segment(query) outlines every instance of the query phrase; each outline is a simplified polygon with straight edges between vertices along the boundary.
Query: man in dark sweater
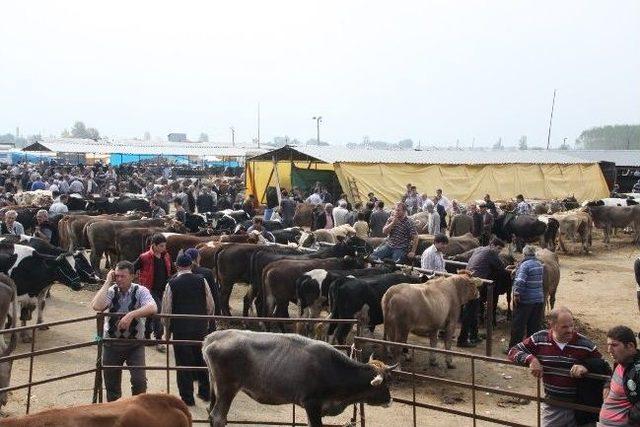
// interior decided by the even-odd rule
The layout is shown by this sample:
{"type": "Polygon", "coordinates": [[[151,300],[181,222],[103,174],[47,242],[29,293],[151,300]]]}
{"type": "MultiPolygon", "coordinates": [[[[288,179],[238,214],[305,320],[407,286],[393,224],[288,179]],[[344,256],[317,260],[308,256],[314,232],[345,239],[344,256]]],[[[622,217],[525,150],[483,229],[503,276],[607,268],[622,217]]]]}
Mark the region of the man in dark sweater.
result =
{"type": "MultiPolygon", "coordinates": [[[[168,282],[162,301],[163,303],[162,314],[180,314],[209,315],[213,313],[213,299],[207,281],[201,276],[192,272],[192,258],[185,254],[178,256],[176,261],[177,275],[168,282]]],[[[210,401],[210,393],[208,373],[200,370],[196,371],[179,370],[176,374],[180,396],[187,406],[195,406],[193,382],[198,381],[198,397],[205,401],[210,401]]],[[[202,341],[208,332],[208,321],[204,319],[174,319],[164,318],[167,334],[172,334],[174,340],[195,340],[202,341]]],[[[175,361],[177,366],[206,366],[203,359],[201,345],[174,344],[175,361]]]]}
{"type": "Polygon", "coordinates": [[[378,200],[375,207],[370,216],[369,221],[370,233],[370,237],[385,237],[383,232],[383,228],[388,220],[390,213],[384,210],[384,202],[378,200]]]}
{"type": "MultiPolygon", "coordinates": [[[[201,255],[198,249],[194,248],[189,248],[183,252],[192,258],[192,272],[202,276],[207,282],[214,301],[214,314],[219,315],[221,314],[220,309],[220,294],[218,286],[216,282],[213,270],[209,268],[200,265],[201,259],[201,255]]],[[[212,326],[211,331],[215,330],[215,326],[214,322],[211,322],[212,326]]]]}

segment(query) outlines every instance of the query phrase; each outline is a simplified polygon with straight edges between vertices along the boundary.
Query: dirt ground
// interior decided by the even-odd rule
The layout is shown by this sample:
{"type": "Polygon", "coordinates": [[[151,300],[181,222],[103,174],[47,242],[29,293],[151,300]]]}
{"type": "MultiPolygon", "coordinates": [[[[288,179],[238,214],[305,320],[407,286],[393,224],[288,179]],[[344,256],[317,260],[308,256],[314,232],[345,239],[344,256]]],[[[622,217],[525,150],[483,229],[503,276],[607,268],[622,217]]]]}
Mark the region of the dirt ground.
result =
{"type": "MultiPolygon", "coordinates": [[[[607,329],[618,324],[625,324],[640,331],[640,322],[636,301],[636,287],[633,275],[633,262],[639,250],[631,245],[630,236],[622,235],[612,238],[612,244],[604,245],[600,233],[595,233],[592,254],[561,254],[561,278],[556,303],[571,308],[579,321],[581,331],[596,341],[601,351],[605,351],[605,334],[607,329]]],[[[33,387],[31,412],[48,407],[85,404],[91,402],[94,375],[86,375],[53,383],[33,387]]],[[[94,367],[96,360],[95,346],[36,357],[33,380],[39,380],[94,367]]],[[[476,362],[476,379],[479,384],[532,394],[537,390],[535,381],[524,368],[476,362]]],[[[520,402],[493,394],[476,392],[478,414],[535,425],[536,404],[528,402],[520,402]]],[[[74,292],[65,287],[57,285],[52,288],[52,295],[45,312],[45,322],[91,315],[88,305],[94,293],[86,290],[74,292]]],[[[472,396],[470,391],[434,383],[416,382],[416,399],[421,402],[447,406],[456,410],[471,411],[472,396]]],[[[89,321],[69,325],[57,326],[45,331],[37,331],[35,348],[40,349],[93,340],[96,334],[96,322],[89,321]]],[[[243,394],[239,394],[232,406],[228,420],[259,420],[280,421],[291,424],[291,406],[261,406],[243,394]]],[[[416,353],[416,360],[403,364],[404,370],[469,382],[471,377],[470,361],[454,358],[457,368],[451,371],[444,368],[442,356],[438,356],[440,367],[429,367],[425,355],[416,353]]],[[[390,408],[365,407],[367,426],[412,426],[412,407],[395,402],[390,408]]],[[[458,426],[472,424],[471,419],[418,408],[416,412],[418,425],[458,426]]],[[[26,389],[11,392],[8,403],[3,409],[5,416],[24,414],[26,404],[26,389]]],[[[493,356],[504,358],[502,353],[509,326],[499,318],[493,345],[493,356]]],[[[26,359],[14,362],[11,385],[22,384],[28,380],[29,364],[26,359]]],[[[166,391],[166,374],[161,371],[148,371],[148,391],[166,391]]],[[[412,399],[412,381],[405,380],[394,383],[392,396],[412,399]]],[[[147,351],[147,365],[164,366],[166,356],[148,346],[147,351]]],[[[232,296],[232,303],[235,313],[240,313],[245,287],[236,286],[232,296]]],[[[325,423],[346,424],[352,415],[349,409],[339,417],[325,419],[325,423]]],[[[192,411],[195,418],[205,418],[207,404],[196,399],[197,405],[192,411]]],[[[296,407],[296,421],[305,423],[306,418],[302,409],[296,407]]],[[[30,344],[19,343],[16,353],[30,351],[30,344]]],[[[127,372],[123,376],[123,390],[125,395],[129,394],[127,372]]],[[[170,392],[176,393],[175,373],[171,373],[170,392]]],[[[425,344],[423,338],[412,336],[410,342],[425,344]]],[[[483,346],[473,350],[478,354],[484,354],[483,346]]],[[[382,327],[378,327],[374,336],[381,337],[382,327]]],[[[505,302],[502,297],[499,305],[504,306],[505,302]]],[[[492,425],[479,421],[478,425],[492,425]]]]}

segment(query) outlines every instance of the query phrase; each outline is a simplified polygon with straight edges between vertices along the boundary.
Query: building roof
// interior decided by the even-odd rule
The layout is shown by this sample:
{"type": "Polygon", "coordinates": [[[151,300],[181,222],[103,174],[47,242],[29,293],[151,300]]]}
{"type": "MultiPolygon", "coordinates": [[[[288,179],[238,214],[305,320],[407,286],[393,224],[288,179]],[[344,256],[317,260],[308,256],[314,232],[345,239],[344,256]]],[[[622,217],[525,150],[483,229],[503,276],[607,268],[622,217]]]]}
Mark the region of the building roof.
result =
{"type": "Polygon", "coordinates": [[[466,165],[475,164],[582,164],[593,163],[597,160],[584,159],[574,156],[567,155],[566,151],[548,150],[468,150],[456,149],[406,150],[354,149],[343,146],[286,146],[248,159],[249,161],[260,160],[270,161],[274,157],[278,160],[312,161],[327,163],[385,163],[466,165]]]}
{"type": "Polygon", "coordinates": [[[619,166],[640,167],[640,150],[568,150],[563,152],[568,155],[578,157],[596,162],[604,161],[608,162],[612,162],[619,166]]]}
{"type": "Polygon", "coordinates": [[[74,138],[51,138],[29,145],[22,150],[27,151],[49,151],[62,153],[109,154],[158,155],[173,155],[196,156],[214,155],[220,157],[241,157],[263,153],[265,149],[252,146],[245,146],[239,145],[233,146],[222,144],[213,143],[154,141],[128,140],[97,140],[74,138]]]}

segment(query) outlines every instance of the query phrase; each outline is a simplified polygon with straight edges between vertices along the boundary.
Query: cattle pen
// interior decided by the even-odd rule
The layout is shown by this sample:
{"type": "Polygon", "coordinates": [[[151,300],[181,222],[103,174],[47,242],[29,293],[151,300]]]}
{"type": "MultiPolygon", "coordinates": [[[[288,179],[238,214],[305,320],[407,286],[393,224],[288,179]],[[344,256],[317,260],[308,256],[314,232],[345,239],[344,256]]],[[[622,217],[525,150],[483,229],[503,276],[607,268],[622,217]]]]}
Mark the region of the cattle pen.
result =
{"type": "MultiPolygon", "coordinates": [[[[454,351],[407,343],[397,343],[361,336],[361,326],[357,319],[264,318],[233,316],[210,316],[167,314],[158,314],[159,318],[205,319],[223,322],[237,322],[246,325],[262,323],[279,325],[330,322],[348,324],[357,326],[352,345],[335,346],[341,350],[349,352],[352,357],[362,360],[365,346],[372,345],[383,347],[399,347],[408,349],[412,356],[419,352],[434,352],[438,354],[447,354],[469,360],[472,369],[469,381],[460,381],[416,372],[415,365],[407,370],[400,368],[393,371],[393,376],[402,381],[411,381],[411,399],[391,393],[394,402],[411,407],[412,419],[402,419],[398,425],[425,425],[419,421],[418,409],[435,411],[473,420],[473,425],[480,421],[510,426],[522,427],[541,424],[541,403],[548,403],[597,414],[599,408],[550,400],[541,396],[541,379],[537,380],[535,394],[521,393],[478,384],[477,375],[480,363],[515,365],[510,361],[484,355],[454,351]],[[501,419],[479,413],[476,407],[479,393],[492,393],[531,401],[536,403],[536,416],[534,424],[527,424],[501,419]],[[448,385],[472,391],[471,410],[467,411],[420,401],[416,392],[417,382],[448,385]]],[[[94,375],[93,392],[90,402],[101,403],[103,399],[102,369],[131,369],[137,366],[111,366],[102,364],[102,345],[108,341],[118,341],[102,337],[103,325],[108,313],[100,313],[93,315],[1,330],[2,335],[14,332],[29,332],[31,336],[31,351],[0,357],[0,363],[28,359],[28,382],[1,388],[0,393],[26,389],[25,413],[31,413],[32,392],[34,387],[71,378],[94,375]],[[95,367],[41,379],[34,378],[34,363],[39,356],[87,348],[96,348],[95,367]],[[37,330],[42,327],[49,328],[83,322],[95,322],[96,334],[93,340],[76,342],[65,345],[36,350],[37,330]]],[[[266,425],[301,426],[307,424],[298,420],[295,405],[291,405],[291,420],[255,419],[239,419],[227,421],[231,425],[266,425]]],[[[165,392],[171,393],[170,372],[182,370],[206,370],[207,367],[171,366],[170,351],[166,351],[163,365],[139,366],[145,370],[165,372],[165,392]]],[[[366,427],[366,421],[364,403],[353,405],[353,412],[345,411],[345,415],[351,415],[345,425],[366,427]]],[[[164,344],[199,345],[201,341],[163,339],[164,344]]],[[[194,424],[208,424],[209,419],[193,419],[194,424]]],[[[603,376],[588,374],[588,378],[609,379],[603,376]]],[[[554,374],[568,375],[568,371],[554,370],[554,374]]],[[[338,424],[323,424],[327,426],[345,426],[344,422],[338,424]]],[[[143,340],[149,341],[155,344],[157,340],[143,340]]]]}

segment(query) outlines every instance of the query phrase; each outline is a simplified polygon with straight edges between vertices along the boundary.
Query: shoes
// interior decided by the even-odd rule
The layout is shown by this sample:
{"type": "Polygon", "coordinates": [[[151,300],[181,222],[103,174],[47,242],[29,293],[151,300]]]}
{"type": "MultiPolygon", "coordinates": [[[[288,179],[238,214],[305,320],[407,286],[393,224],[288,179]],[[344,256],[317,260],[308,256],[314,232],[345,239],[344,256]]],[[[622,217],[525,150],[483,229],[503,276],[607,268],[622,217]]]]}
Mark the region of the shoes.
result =
{"type": "Polygon", "coordinates": [[[478,344],[481,343],[484,339],[485,338],[479,337],[475,338],[471,338],[469,341],[474,344],[478,344]]]}
{"type": "Polygon", "coordinates": [[[166,351],[166,346],[162,344],[157,344],[156,346],[156,350],[161,353],[165,353],[166,351]]]}
{"type": "Polygon", "coordinates": [[[207,391],[199,391],[197,394],[198,397],[202,400],[206,402],[208,402],[212,399],[210,397],[210,393],[207,389],[207,391]]]}
{"type": "Polygon", "coordinates": [[[457,347],[464,348],[475,348],[477,345],[477,343],[474,343],[470,341],[466,341],[462,342],[458,342],[457,344],[457,347]]]}
{"type": "Polygon", "coordinates": [[[186,398],[188,399],[182,398],[182,399],[185,404],[190,407],[196,406],[195,405],[195,401],[193,397],[189,398],[186,398]]]}

